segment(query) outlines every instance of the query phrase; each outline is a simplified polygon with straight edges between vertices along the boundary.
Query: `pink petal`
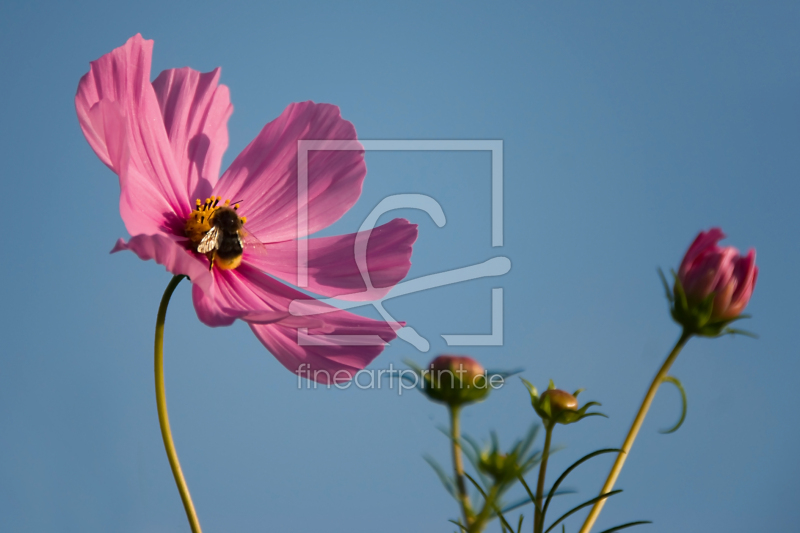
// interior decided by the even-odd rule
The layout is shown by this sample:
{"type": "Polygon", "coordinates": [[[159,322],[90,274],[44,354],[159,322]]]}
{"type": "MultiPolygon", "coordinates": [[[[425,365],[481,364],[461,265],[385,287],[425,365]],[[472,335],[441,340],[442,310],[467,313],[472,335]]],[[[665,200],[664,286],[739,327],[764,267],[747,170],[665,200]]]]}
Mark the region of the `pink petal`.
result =
{"type": "Polygon", "coordinates": [[[720,228],[715,227],[706,232],[702,230],[696,238],[687,251],[682,261],[678,271],[679,277],[683,280],[687,272],[692,266],[695,260],[699,256],[709,248],[714,248],[717,242],[725,238],[724,234],[720,228]]]}
{"type": "Polygon", "coordinates": [[[733,262],[738,255],[737,249],[731,247],[707,249],[695,260],[685,276],[684,288],[689,299],[695,301],[700,301],[713,292],[719,293],[731,279],[733,272],[733,262]]]}
{"type": "Polygon", "coordinates": [[[732,312],[731,305],[731,298],[736,287],[736,280],[729,280],[731,281],[727,284],[720,286],[715,295],[712,312],[712,316],[716,318],[728,318],[728,314],[732,312]]]}
{"type": "Polygon", "coordinates": [[[201,301],[203,315],[198,307],[198,316],[207,324],[209,316],[217,322],[209,325],[224,325],[226,316],[247,320],[258,338],[279,361],[290,370],[303,375],[304,370],[310,370],[309,378],[322,382],[347,380],[381,353],[385,345],[396,337],[395,331],[389,324],[338,310],[312,316],[293,316],[288,313],[289,304],[295,300],[302,300],[320,311],[335,309],[282,284],[248,265],[242,264],[238,269],[225,271],[214,269],[216,292],[213,298],[197,291],[193,292],[201,301]],[[261,314],[286,313],[286,319],[274,321],[259,319],[261,314]],[[342,343],[341,336],[347,336],[346,345],[342,343]],[[308,328],[301,332],[296,328],[308,328]],[[210,297],[216,302],[209,302],[210,297]]]}
{"type": "Polygon", "coordinates": [[[251,277],[267,279],[278,287],[284,287],[282,284],[243,264],[235,270],[221,270],[215,267],[211,273],[214,284],[214,292],[199,290],[193,290],[193,299],[198,317],[204,324],[214,327],[230,325],[237,319],[260,323],[270,323],[278,321],[297,327],[317,327],[322,323],[317,317],[296,317],[291,315],[288,310],[290,299],[276,296],[269,288],[259,287],[250,280],[251,277]]]}
{"type": "Polygon", "coordinates": [[[191,211],[185,177],[181,176],[175,163],[156,96],[150,81],[150,69],[153,42],[145,40],[138,34],[121,47],[91,63],[91,69],[80,81],[75,101],[79,122],[87,140],[101,160],[120,176],[120,211],[129,233],[133,235],[165,232],[182,235],[182,220],[186,219],[191,211]]]}
{"type": "Polygon", "coordinates": [[[241,213],[248,218],[248,229],[263,243],[281,242],[305,236],[328,226],[340,218],[358,199],[366,172],[363,150],[314,150],[308,152],[308,208],[307,231],[298,231],[298,140],[356,140],[353,124],[341,118],[339,108],[333,105],[304,102],[289,105],[280,117],[266,125],[259,134],[234,161],[218,183],[214,194],[233,201],[241,201],[241,213]]]}
{"type": "MultiPolygon", "coordinates": [[[[308,248],[308,285],[304,288],[321,295],[357,301],[376,300],[386,295],[390,289],[406,276],[411,265],[410,259],[413,244],[418,236],[417,226],[404,219],[396,219],[372,230],[342,236],[315,238],[306,240],[308,248]],[[362,247],[366,247],[366,263],[363,268],[368,271],[369,289],[358,266],[354,252],[357,243],[362,247]]],[[[298,264],[297,239],[285,242],[266,244],[264,253],[245,254],[244,261],[257,267],[294,285],[298,284],[297,276],[298,264]]]]}
{"type": "Polygon", "coordinates": [[[139,235],[132,237],[126,244],[122,238],[118,240],[111,253],[126,250],[134,252],[142,260],[154,260],[159,264],[164,265],[169,272],[177,275],[182,274],[188,276],[196,287],[208,293],[212,292],[212,286],[213,280],[207,266],[202,263],[190,252],[178,243],[166,236],[160,235],[139,235]]]}
{"type": "Polygon", "coordinates": [[[209,197],[219,177],[222,156],[228,145],[227,121],[233,111],[227,86],[219,85],[220,68],[206,74],[187,68],[164,70],[152,84],[161,110],[166,131],[180,175],[187,181],[185,187],[190,199],[209,197]]]}
{"type": "Polygon", "coordinates": [[[745,257],[740,257],[737,262],[734,274],[738,281],[738,285],[732,297],[730,312],[735,313],[733,316],[740,314],[748,304],[753,292],[757,278],[758,272],[758,268],[755,264],[756,253],[752,248],[745,257]]]}
{"type": "Polygon", "coordinates": [[[737,281],[734,275],[735,267],[736,263],[739,258],[739,253],[737,249],[733,247],[723,247],[714,255],[719,258],[715,269],[716,275],[712,286],[714,291],[718,291],[732,284],[735,288],[737,281]]]}
{"type": "Polygon", "coordinates": [[[193,286],[192,291],[192,298],[197,315],[200,321],[205,324],[212,327],[229,326],[235,322],[238,314],[234,312],[230,313],[223,309],[222,303],[197,286],[193,286]]]}
{"type": "MultiPolygon", "coordinates": [[[[285,327],[280,324],[264,325],[250,324],[251,329],[264,346],[289,370],[305,378],[325,384],[342,382],[351,380],[359,370],[363,369],[383,351],[383,345],[354,346],[342,346],[332,342],[324,342],[324,337],[316,336],[311,337],[305,333],[299,333],[297,329],[285,327]],[[298,339],[304,339],[300,342],[324,343],[322,345],[305,346],[298,343],[298,339]]],[[[350,327],[342,326],[335,329],[333,334],[347,334],[343,331],[357,331],[361,334],[371,333],[377,335],[385,331],[376,326],[370,330],[355,325],[350,327]]]]}

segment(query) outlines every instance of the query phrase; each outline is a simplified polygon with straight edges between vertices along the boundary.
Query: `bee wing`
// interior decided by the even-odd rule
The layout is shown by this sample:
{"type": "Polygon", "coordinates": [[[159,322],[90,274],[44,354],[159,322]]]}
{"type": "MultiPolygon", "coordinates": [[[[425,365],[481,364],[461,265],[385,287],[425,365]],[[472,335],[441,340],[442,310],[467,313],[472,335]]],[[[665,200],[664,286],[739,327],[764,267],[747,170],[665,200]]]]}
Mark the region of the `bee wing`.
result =
{"type": "Polygon", "coordinates": [[[244,254],[245,253],[262,256],[267,255],[267,250],[263,243],[251,233],[243,226],[242,226],[239,231],[240,238],[244,254]]]}
{"type": "Polygon", "coordinates": [[[203,237],[197,248],[197,252],[205,254],[217,249],[219,246],[219,242],[221,235],[216,226],[212,226],[211,228],[203,237]]]}

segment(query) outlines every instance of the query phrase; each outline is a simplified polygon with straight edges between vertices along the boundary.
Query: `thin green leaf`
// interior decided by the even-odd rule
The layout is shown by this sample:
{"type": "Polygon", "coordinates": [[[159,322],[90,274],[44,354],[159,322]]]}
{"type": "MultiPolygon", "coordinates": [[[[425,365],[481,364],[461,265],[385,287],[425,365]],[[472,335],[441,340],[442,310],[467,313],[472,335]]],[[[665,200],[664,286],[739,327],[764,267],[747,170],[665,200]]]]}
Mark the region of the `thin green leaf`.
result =
{"type": "MultiPolygon", "coordinates": [[[[525,497],[518,500],[511,504],[507,505],[502,508],[502,512],[505,513],[526,505],[532,502],[529,497],[525,497]]],[[[559,496],[564,495],[575,494],[576,490],[566,489],[554,493],[554,496],[559,496]]]]}
{"type": "Polygon", "coordinates": [[[681,408],[681,414],[679,420],[672,428],[664,430],[659,430],[660,433],[665,434],[669,434],[678,430],[684,422],[687,411],[687,397],[684,389],[680,381],[676,378],[672,376],[667,376],[663,378],[662,382],[667,382],[673,384],[678,390],[681,396],[682,405],[681,408]]]}
{"type": "Polygon", "coordinates": [[[539,424],[533,423],[531,427],[526,435],[520,443],[520,456],[524,456],[532,444],[538,434],[540,428],[539,424]]]}
{"type": "Polygon", "coordinates": [[[585,413],[582,418],[584,418],[592,416],[600,416],[605,418],[609,418],[606,414],[598,412],[593,412],[589,413],[585,413]]]}
{"type": "Polygon", "coordinates": [[[465,477],[471,482],[480,493],[485,501],[484,506],[491,505],[496,511],[496,507],[493,504],[493,502],[489,502],[488,496],[481,486],[477,482],[474,478],[467,473],[464,473],[465,477]]]}
{"type": "Polygon", "coordinates": [[[503,507],[502,510],[503,514],[508,512],[524,506],[531,503],[530,499],[526,497],[516,501],[503,507]]]}
{"type": "Polygon", "coordinates": [[[423,369],[417,363],[410,359],[403,359],[403,363],[419,374],[421,374],[421,373],[423,369]]]}
{"type": "Polygon", "coordinates": [[[524,517],[521,513],[518,523],[517,533],[521,533],[521,529],[524,517]]]}
{"type": "Polygon", "coordinates": [[[534,452],[526,459],[521,463],[521,473],[525,474],[529,471],[535,466],[541,462],[541,451],[534,452]]]}
{"type": "Polygon", "coordinates": [[[489,499],[487,495],[480,485],[467,473],[464,473],[465,477],[474,485],[483,497],[486,505],[489,505],[493,509],[495,513],[500,519],[504,526],[513,532],[513,528],[509,524],[493,501],[489,501],[489,499]]]}
{"type": "Polygon", "coordinates": [[[673,301],[673,296],[672,291],[664,274],[661,268],[658,268],[657,270],[660,278],[664,287],[666,296],[669,302],[672,303],[673,301]]]}
{"type": "Polygon", "coordinates": [[[646,524],[651,524],[651,521],[635,521],[637,522],[632,522],[624,524],[605,530],[599,533],[611,533],[630,527],[637,525],[646,524]]]}
{"type": "Polygon", "coordinates": [[[530,394],[532,398],[538,398],[538,391],[536,387],[531,383],[527,380],[523,378],[520,378],[524,385],[526,387],[530,394]]]}
{"type": "Polygon", "coordinates": [[[593,504],[596,502],[622,492],[623,490],[619,489],[601,495],[579,505],[574,508],[563,515],[550,526],[544,533],[548,533],[559,523],[560,523],[568,517],[583,508],[593,504]]]}
{"type": "Polygon", "coordinates": [[[760,337],[756,334],[743,329],[735,328],[725,328],[724,333],[725,334],[746,336],[752,338],[757,339],[760,337]]]}
{"type": "Polygon", "coordinates": [[[618,452],[622,452],[622,449],[601,449],[586,455],[574,463],[564,471],[551,488],[548,494],[542,510],[542,517],[544,517],[552,497],[556,494],[556,490],[569,474],[582,463],[596,456],[607,453],[618,452]]]}
{"type": "Polygon", "coordinates": [[[463,525],[460,522],[452,520],[448,520],[448,522],[450,522],[456,525],[463,531],[467,533],[469,533],[468,529],[463,525]]]}
{"type": "Polygon", "coordinates": [[[462,440],[463,440],[469,444],[476,455],[480,455],[481,451],[481,446],[475,439],[470,436],[466,434],[462,436],[462,440]]]}
{"type": "Polygon", "coordinates": [[[529,497],[531,502],[535,502],[535,496],[534,494],[529,487],[525,480],[523,476],[519,475],[518,478],[522,484],[526,491],[529,497]]]}
{"type": "Polygon", "coordinates": [[[453,481],[437,461],[431,457],[426,455],[423,458],[434,470],[447,491],[452,497],[457,499],[457,494],[455,489],[455,485],[453,481]]]}
{"type": "Polygon", "coordinates": [[[481,471],[479,466],[481,450],[480,444],[468,435],[463,435],[461,438],[461,448],[464,454],[472,465],[480,479],[485,485],[489,485],[489,480],[481,471]]]}
{"type": "Polygon", "coordinates": [[[511,533],[513,533],[514,530],[505,518],[502,513],[497,507],[494,503],[491,503],[492,507],[499,518],[503,526],[508,529],[511,533]]]}
{"type": "Polygon", "coordinates": [[[487,496],[485,492],[481,486],[476,482],[474,478],[467,473],[463,474],[469,479],[478,490],[485,500],[486,500],[487,496]]]}
{"type": "Polygon", "coordinates": [[[490,378],[495,375],[501,376],[504,380],[512,376],[522,373],[525,370],[522,368],[517,368],[512,370],[502,370],[490,369],[486,371],[487,378],[490,378]]]}

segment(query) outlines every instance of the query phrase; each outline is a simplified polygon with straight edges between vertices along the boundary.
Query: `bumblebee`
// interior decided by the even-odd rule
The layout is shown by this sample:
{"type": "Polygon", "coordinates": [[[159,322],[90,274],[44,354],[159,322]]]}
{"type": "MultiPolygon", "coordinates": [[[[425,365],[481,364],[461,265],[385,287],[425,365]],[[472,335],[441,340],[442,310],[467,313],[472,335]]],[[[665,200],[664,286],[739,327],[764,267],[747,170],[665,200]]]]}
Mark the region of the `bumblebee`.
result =
{"type": "Polygon", "coordinates": [[[240,265],[247,240],[252,238],[244,228],[246,217],[240,217],[237,211],[239,207],[238,202],[231,208],[230,200],[226,200],[223,205],[219,205],[221,197],[212,197],[203,204],[198,198],[196,210],[192,212],[186,224],[186,234],[196,252],[207,255],[209,262],[209,271],[215,266],[223,270],[235,269],[240,265]]]}

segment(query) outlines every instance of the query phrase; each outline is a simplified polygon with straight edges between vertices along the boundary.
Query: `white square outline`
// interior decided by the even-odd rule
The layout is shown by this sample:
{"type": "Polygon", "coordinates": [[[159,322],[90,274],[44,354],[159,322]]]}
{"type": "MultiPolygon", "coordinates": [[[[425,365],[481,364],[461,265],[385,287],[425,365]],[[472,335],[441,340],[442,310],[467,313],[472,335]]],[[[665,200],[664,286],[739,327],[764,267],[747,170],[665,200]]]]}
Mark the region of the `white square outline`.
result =
{"type": "MultiPolygon", "coordinates": [[[[503,247],[503,140],[353,140],[298,140],[297,168],[298,172],[297,247],[297,287],[308,287],[308,152],[314,150],[341,151],[491,151],[492,183],[491,212],[492,216],[492,247],[503,247]]],[[[501,346],[503,342],[503,288],[493,288],[492,293],[492,333],[488,335],[441,335],[449,346],[501,346]]],[[[307,345],[321,344],[312,337],[323,337],[334,342],[340,340],[349,343],[361,344],[367,340],[347,339],[337,339],[337,335],[308,335],[307,328],[298,328],[298,344],[307,345]],[[301,342],[302,335],[308,336],[310,341],[301,342]]]]}

